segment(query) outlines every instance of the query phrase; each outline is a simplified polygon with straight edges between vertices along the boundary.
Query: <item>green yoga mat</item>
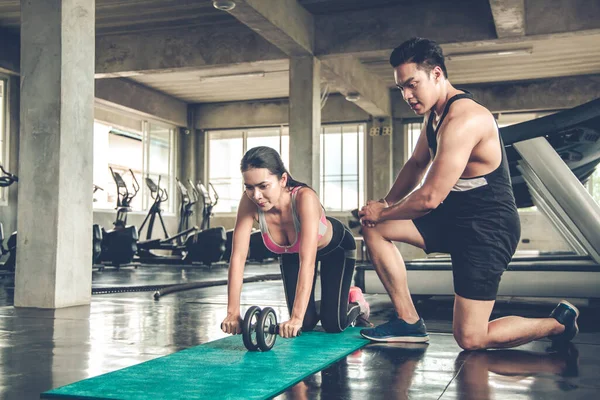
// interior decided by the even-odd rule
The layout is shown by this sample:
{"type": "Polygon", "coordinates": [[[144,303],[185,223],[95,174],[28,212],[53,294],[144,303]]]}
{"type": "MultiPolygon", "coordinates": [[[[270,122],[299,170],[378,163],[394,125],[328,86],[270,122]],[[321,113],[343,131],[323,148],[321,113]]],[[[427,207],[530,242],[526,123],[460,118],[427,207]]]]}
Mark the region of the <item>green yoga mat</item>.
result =
{"type": "Polygon", "coordinates": [[[360,328],[349,328],[341,333],[307,332],[294,339],[278,338],[272,350],[267,352],[248,352],[245,348],[240,335],[228,337],[201,345],[116,371],[81,381],[43,393],[40,398],[67,399],[201,399],[263,399],[275,396],[306,377],[321,370],[367,344],[367,340],[359,335],[360,328]]]}

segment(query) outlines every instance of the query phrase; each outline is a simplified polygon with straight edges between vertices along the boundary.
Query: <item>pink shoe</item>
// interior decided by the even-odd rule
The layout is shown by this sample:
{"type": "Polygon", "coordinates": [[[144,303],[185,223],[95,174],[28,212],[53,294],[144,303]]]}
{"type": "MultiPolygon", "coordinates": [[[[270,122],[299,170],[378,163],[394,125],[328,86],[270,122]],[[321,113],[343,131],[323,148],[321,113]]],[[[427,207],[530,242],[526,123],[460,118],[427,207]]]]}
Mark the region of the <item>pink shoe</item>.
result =
{"type": "Polygon", "coordinates": [[[361,311],[360,317],[368,321],[370,314],[370,307],[363,294],[360,288],[355,286],[351,286],[349,293],[349,303],[358,303],[361,311]]]}

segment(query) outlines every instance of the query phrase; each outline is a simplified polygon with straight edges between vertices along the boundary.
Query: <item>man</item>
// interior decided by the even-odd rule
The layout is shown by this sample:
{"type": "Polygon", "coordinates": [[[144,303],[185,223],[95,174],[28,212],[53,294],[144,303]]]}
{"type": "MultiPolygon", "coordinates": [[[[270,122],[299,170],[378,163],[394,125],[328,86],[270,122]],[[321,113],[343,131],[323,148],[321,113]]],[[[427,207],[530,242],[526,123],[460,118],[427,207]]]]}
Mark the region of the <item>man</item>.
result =
{"type": "Polygon", "coordinates": [[[410,297],[405,264],[393,241],[408,243],[423,248],[427,252],[448,252],[452,259],[455,295],[453,322],[453,334],[459,345],[467,350],[513,347],[547,336],[557,342],[568,342],[577,334],[578,309],[564,300],[553,311],[550,318],[533,319],[511,316],[489,321],[501,277],[516,249],[520,236],[520,223],[512,189],[505,151],[494,117],[486,108],[474,101],[469,93],[454,88],[448,80],[442,50],[434,41],[414,37],[396,48],[390,58],[396,82],[405,100],[416,114],[424,116],[424,125],[413,154],[403,167],[386,197],[377,202],[371,200],[360,212],[364,238],[377,273],[390,296],[398,317],[382,325],[360,331],[363,336],[374,341],[394,341],[425,342],[429,340],[424,322],[419,316],[410,297]],[[427,171],[423,185],[418,187],[427,171]]]}

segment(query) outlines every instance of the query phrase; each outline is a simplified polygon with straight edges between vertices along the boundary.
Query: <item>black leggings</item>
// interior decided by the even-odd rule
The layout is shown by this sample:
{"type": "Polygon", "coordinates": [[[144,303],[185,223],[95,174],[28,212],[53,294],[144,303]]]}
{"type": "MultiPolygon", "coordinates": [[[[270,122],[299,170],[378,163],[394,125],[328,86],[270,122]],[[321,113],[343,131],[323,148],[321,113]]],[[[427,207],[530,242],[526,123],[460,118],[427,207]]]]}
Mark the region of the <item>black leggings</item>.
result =
{"type": "MultiPolygon", "coordinates": [[[[336,219],[327,216],[332,225],[333,231],[332,239],[329,244],[317,252],[315,267],[315,274],[309,301],[302,327],[304,331],[313,330],[320,318],[325,332],[336,333],[341,332],[356,320],[360,312],[359,304],[348,302],[349,291],[354,271],[356,255],[356,246],[354,238],[349,229],[336,219]],[[321,299],[319,308],[314,298],[315,285],[317,276],[317,266],[320,261],[321,266],[320,270],[321,280],[321,299]]],[[[294,302],[300,265],[298,254],[281,254],[280,265],[288,309],[291,316],[294,302]]]]}

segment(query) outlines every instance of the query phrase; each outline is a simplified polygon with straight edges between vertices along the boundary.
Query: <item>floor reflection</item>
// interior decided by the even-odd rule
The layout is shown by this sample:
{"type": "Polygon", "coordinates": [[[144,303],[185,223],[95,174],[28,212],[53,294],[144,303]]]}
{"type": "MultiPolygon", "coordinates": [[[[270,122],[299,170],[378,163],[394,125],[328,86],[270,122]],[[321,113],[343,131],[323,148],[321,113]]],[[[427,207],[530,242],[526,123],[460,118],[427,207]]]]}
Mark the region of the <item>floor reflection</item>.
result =
{"type": "MultiPolygon", "coordinates": [[[[480,351],[471,352],[465,351],[461,352],[456,359],[455,365],[456,375],[456,390],[457,398],[468,400],[486,400],[496,398],[537,398],[541,392],[568,391],[572,389],[572,385],[564,384],[570,378],[576,378],[579,374],[579,353],[574,343],[560,348],[549,347],[543,352],[537,352],[515,349],[480,351]]],[[[568,394],[564,393],[556,395],[561,398],[565,398],[568,394]]]]}

